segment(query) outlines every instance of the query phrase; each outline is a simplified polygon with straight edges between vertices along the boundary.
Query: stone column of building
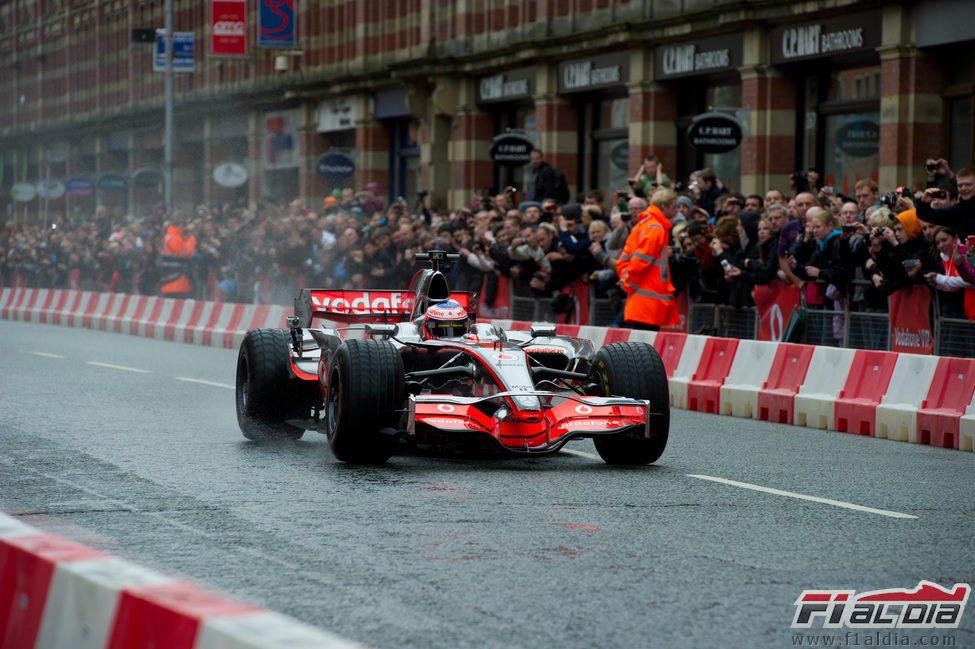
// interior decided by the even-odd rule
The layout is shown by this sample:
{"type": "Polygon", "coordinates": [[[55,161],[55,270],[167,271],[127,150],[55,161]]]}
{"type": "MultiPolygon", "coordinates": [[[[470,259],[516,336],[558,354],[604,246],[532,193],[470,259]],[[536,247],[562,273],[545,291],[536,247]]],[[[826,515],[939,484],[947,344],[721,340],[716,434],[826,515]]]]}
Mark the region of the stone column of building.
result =
{"type": "Polygon", "coordinates": [[[652,80],[654,76],[654,52],[652,47],[634,49],[631,54],[631,82],[627,85],[630,99],[630,116],[628,142],[628,177],[632,176],[647,155],[655,155],[659,158],[664,170],[673,180],[677,180],[675,173],[677,161],[677,97],[674,91],[652,80]]]}
{"type": "MultiPolygon", "coordinates": [[[[95,167],[91,178],[95,184],[95,188],[96,204],[103,204],[111,201],[106,201],[106,197],[99,187],[99,181],[103,175],[107,173],[113,169],[111,154],[108,149],[107,137],[103,136],[95,137],[94,149],[95,153],[95,167]]],[[[39,177],[42,177],[43,169],[39,167],[39,177]]]]}
{"type": "Polygon", "coordinates": [[[774,188],[788,193],[790,175],[794,170],[796,138],[796,93],[794,80],[784,76],[768,64],[767,32],[760,29],[748,29],[743,36],[743,66],[739,69],[742,87],[742,107],[747,110],[747,123],[743,124],[745,135],[741,144],[741,192],[745,194],[758,194],[763,196],[767,190],[774,188]]]}
{"type": "Polygon", "coordinates": [[[383,122],[374,119],[367,109],[359,114],[363,117],[357,120],[355,127],[355,147],[359,154],[355,176],[348,181],[356,191],[362,190],[368,182],[378,182],[380,195],[386,196],[389,190],[389,130],[383,122]]]}
{"type": "Polygon", "coordinates": [[[789,188],[789,178],[794,169],[796,139],[795,120],[796,105],[794,80],[783,76],[773,69],[763,65],[743,67],[740,71],[742,86],[742,106],[747,108],[747,123],[743,124],[746,135],[741,142],[741,192],[747,195],[755,193],[762,195],[769,189],[775,188],[787,192],[789,188]]]}
{"type": "MultiPolygon", "coordinates": [[[[537,65],[535,104],[536,126],[540,139],[540,148],[547,163],[563,173],[569,186],[570,198],[578,193],[577,180],[580,166],[578,144],[579,117],[575,104],[558,94],[558,68],[556,64],[537,65]]],[[[534,191],[534,187],[528,187],[525,194],[534,191]]]]}
{"type": "Polygon", "coordinates": [[[881,94],[879,160],[879,185],[884,192],[902,185],[922,189],[925,183],[923,164],[927,157],[942,157],[942,132],[943,108],[940,90],[945,80],[941,66],[933,59],[921,53],[912,44],[914,33],[913,12],[908,8],[897,5],[884,8],[882,46],[878,49],[881,61],[881,94]]]}
{"type": "Polygon", "coordinates": [[[298,131],[300,159],[298,172],[299,176],[299,195],[305,206],[315,212],[322,213],[325,187],[325,182],[317,172],[317,162],[324,152],[317,128],[317,108],[314,101],[305,101],[300,108],[300,119],[298,131]]]}
{"type": "Polygon", "coordinates": [[[263,114],[259,109],[250,110],[248,129],[248,153],[249,165],[247,170],[249,175],[248,186],[248,202],[253,205],[257,203],[263,197],[262,177],[263,127],[263,114]]]}
{"type": "Polygon", "coordinates": [[[422,159],[420,163],[433,165],[428,171],[433,192],[432,203],[446,211],[469,205],[473,192],[492,186],[493,180],[493,164],[490,158],[489,149],[494,127],[492,117],[479,109],[475,104],[476,94],[473,79],[443,77],[438,79],[426,107],[425,132],[430,139],[421,151],[428,150],[429,159],[422,159]]]}
{"type": "Polygon", "coordinates": [[[187,145],[181,142],[177,134],[173,148],[173,201],[174,207],[182,207],[187,214],[194,214],[194,209],[196,181],[195,175],[197,167],[195,157],[187,145]]]}
{"type": "Polygon", "coordinates": [[[214,180],[212,171],[222,158],[222,154],[220,141],[212,135],[212,123],[208,116],[204,125],[203,152],[203,163],[202,167],[203,179],[203,202],[209,204],[215,201],[221,200],[221,189],[214,180]]]}
{"type": "Polygon", "coordinates": [[[433,209],[442,211],[453,205],[450,192],[455,188],[453,180],[454,172],[450,151],[455,120],[458,116],[457,105],[457,92],[449,89],[458,82],[453,78],[438,80],[439,92],[431,93],[428,88],[412,87],[406,102],[413,114],[422,116],[419,132],[420,160],[420,184],[419,188],[430,192],[425,203],[433,209]],[[426,101],[430,96],[436,96],[434,101],[426,101]]]}

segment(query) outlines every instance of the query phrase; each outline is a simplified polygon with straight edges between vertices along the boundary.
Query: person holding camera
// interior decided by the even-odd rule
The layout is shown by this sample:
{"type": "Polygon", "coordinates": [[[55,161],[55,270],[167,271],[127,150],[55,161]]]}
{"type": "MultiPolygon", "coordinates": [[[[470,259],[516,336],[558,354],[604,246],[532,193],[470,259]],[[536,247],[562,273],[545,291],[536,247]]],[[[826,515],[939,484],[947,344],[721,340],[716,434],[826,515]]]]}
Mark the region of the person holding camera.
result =
{"type": "Polygon", "coordinates": [[[975,235],[975,167],[965,167],[955,174],[958,193],[958,202],[951,206],[938,209],[931,205],[935,199],[945,199],[949,193],[942,187],[929,187],[916,196],[917,215],[921,220],[938,225],[948,226],[956,230],[960,236],[964,238],[970,235],[975,235]]]}
{"type": "Polygon", "coordinates": [[[624,311],[624,326],[636,329],[657,330],[661,327],[680,325],[680,318],[674,295],[675,290],[670,278],[668,252],[670,239],[671,221],[677,213],[677,193],[668,189],[661,189],[653,194],[648,209],[640,214],[640,219],[632,229],[617,263],[617,273],[620,278],[620,285],[627,295],[624,311]]]}

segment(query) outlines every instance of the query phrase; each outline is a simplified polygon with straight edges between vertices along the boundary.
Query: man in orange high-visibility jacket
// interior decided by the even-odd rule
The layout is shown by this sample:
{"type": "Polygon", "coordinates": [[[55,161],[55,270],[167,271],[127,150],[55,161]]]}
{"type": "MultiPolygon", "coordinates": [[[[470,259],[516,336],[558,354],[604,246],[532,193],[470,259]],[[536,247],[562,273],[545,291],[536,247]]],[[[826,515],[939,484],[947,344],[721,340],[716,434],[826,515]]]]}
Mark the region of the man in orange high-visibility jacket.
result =
{"type": "Polygon", "coordinates": [[[167,227],[160,263],[161,292],[163,296],[174,298],[190,298],[192,294],[192,285],[189,278],[189,260],[195,253],[196,237],[184,234],[183,223],[175,221],[167,227]]]}
{"type": "Polygon", "coordinates": [[[636,329],[657,330],[661,327],[679,325],[680,319],[674,295],[675,290],[670,280],[668,257],[671,223],[677,212],[677,194],[670,189],[661,189],[653,194],[648,209],[639,215],[640,220],[629,234],[617,264],[617,273],[620,279],[620,284],[627,295],[624,311],[624,326],[636,329]]]}

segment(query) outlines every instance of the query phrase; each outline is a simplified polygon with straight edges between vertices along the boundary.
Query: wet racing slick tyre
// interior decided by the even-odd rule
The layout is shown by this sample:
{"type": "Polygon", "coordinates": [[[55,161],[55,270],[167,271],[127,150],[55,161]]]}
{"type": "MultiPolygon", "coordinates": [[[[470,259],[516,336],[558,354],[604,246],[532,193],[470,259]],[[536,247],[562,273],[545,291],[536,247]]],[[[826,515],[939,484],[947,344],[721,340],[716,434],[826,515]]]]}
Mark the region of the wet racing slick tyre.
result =
{"type": "Polygon", "coordinates": [[[594,382],[601,386],[604,396],[617,396],[650,400],[650,438],[644,437],[642,429],[639,433],[630,432],[612,436],[595,436],[593,440],[598,453],[608,464],[625,465],[644,465],[656,461],[663,452],[668,439],[670,415],[668,378],[662,360],[654,347],[650,344],[634,342],[620,342],[604,346],[597,351],[592,366],[594,382]]]}
{"type": "Polygon", "coordinates": [[[236,412],[239,426],[245,438],[256,441],[299,439],[303,434],[305,429],[286,422],[290,419],[308,418],[318,387],[317,382],[303,381],[290,373],[289,331],[281,329],[255,329],[247,332],[239,351],[236,378],[236,412]]]}
{"type": "Polygon", "coordinates": [[[404,367],[402,358],[394,345],[387,341],[372,339],[351,339],[340,345],[329,362],[325,409],[325,426],[327,438],[334,456],[340,461],[356,464],[381,464],[392,455],[396,439],[393,435],[382,432],[383,428],[397,429],[402,411],[405,393],[404,367]]]}

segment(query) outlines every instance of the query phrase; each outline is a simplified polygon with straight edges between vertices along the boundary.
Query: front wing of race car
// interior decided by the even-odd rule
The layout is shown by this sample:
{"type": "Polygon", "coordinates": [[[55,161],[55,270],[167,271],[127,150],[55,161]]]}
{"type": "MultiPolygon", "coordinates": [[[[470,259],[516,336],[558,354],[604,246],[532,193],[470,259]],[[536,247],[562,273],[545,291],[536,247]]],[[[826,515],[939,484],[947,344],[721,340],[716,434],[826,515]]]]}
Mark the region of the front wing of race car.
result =
{"type": "Polygon", "coordinates": [[[444,433],[481,433],[494,439],[504,450],[521,454],[542,454],[556,452],[569,441],[576,438],[630,433],[645,438],[652,436],[650,401],[616,397],[598,397],[537,391],[508,391],[480,397],[466,397],[432,394],[409,395],[406,433],[415,435],[419,427],[429,427],[444,433]]]}

